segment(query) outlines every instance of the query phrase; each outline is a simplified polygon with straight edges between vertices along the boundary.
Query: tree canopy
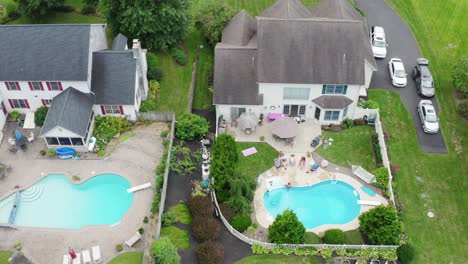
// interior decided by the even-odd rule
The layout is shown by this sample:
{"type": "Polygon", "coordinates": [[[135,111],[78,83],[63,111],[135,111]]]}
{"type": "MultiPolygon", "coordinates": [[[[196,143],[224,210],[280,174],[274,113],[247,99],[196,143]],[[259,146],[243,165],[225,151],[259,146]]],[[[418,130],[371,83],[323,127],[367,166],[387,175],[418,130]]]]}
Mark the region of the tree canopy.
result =
{"type": "Polygon", "coordinates": [[[304,239],[306,230],[304,226],[298,219],[296,215],[293,211],[289,210],[285,210],[282,214],[276,216],[275,220],[272,225],[269,226],[268,231],[268,240],[273,243],[282,244],[284,243],[289,244],[299,244],[304,242],[304,239]]]}
{"type": "Polygon", "coordinates": [[[188,10],[190,5],[188,0],[169,0],[147,1],[141,1],[123,0],[119,1],[111,0],[102,0],[101,3],[103,12],[114,35],[121,33],[130,38],[137,38],[141,40],[143,45],[151,49],[155,49],[166,50],[185,37],[190,21],[190,17],[188,10]]]}
{"type": "Polygon", "coordinates": [[[64,4],[64,0],[17,0],[17,1],[19,5],[19,10],[24,14],[28,16],[36,19],[41,17],[45,15],[51,10],[57,7],[63,6],[64,4]]]}
{"type": "Polygon", "coordinates": [[[214,47],[221,39],[222,34],[225,24],[231,19],[234,14],[234,10],[231,9],[227,4],[220,1],[215,1],[210,3],[200,10],[194,17],[195,25],[198,29],[200,29],[203,35],[208,41],[210,45],[214,47]]]}
{"type": "Polygon", "coordinates": [[[402,228],[396,209],[392,206],[386,206],[380,205],[364,213],[359,216],[360,229],[363,233],[373,244],[388,245],[395,245],[399,243],[402,230],[402,228]]]}

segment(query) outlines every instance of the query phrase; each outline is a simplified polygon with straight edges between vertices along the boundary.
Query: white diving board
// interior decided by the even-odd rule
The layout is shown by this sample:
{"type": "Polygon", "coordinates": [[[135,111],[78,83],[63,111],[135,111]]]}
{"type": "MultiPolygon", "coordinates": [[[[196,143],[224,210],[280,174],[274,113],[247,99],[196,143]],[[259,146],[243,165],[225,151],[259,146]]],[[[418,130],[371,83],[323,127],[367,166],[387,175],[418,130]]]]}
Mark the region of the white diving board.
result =
{"type": "Polygon", "coordinates": [[[130,193],[145,189],[151,187],[151,183],[147,183],[140,185],[127,189],[127,192],[130,193]]]}
{"type": "Polygon", "coordinates": [[[365,205],[376,206],[383,204],[379,201],[375,201],[363,200],[358,200],[357,203],[361,205],[365,205]]]}

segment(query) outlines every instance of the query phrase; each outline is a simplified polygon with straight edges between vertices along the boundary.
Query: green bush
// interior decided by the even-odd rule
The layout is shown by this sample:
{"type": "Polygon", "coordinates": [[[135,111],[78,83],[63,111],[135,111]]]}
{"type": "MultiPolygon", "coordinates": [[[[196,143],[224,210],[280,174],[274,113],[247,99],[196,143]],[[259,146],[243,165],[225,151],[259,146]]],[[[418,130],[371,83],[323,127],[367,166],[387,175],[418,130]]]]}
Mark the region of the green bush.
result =
{"type": "Polygon", "coordinates": [[[95,129],[93,134],[96,138],[97,145],[100,147],[98,148],[103,150],[110,140],[118,134],[124,132],[130,128],[129,122],[126,118],[122,117],[106,116],[104,117],[100,116],[96,116],[95,121],[95,129]]]}
{"type": "Polygon", "coordinates": [[[344,244],[345,242],[345,235],[343,231],[339,229],[329,229],[331,230],[326,230],[323,239],[324,243],[329,244],[344,244]]]}
{"type": "Polygon", "coordinates": [[[460,103],[457,107],[457,111],[463,118],[467,119],[468,117],[468,100],[462,100],[464,101],[460,103]]]}
{"type": "Polygon", "coordinates": [[[161,194],[158,192],[157,191],[154,195],[152,204],[151,209],[151,211],[153,214],[159,212],[159,206],[161,198],[161,194]]]}
{"type": "Polygon", "coordinates": [[[207,39],[209,44],[213,47],[221,40],[221,36],[225,25],[233,16],[235,13],[229,5],[220,1],[213,1],[207,5],[202,8],[194,17],[195,25],[201,32],[203,36],[207,39]]]}
{"type": "Polygon", "coordinates": [[[157,68],[159,64],[158,62],[158,58],[156,54],[148,51],[147,54],[147,63],[148,69],[151,68],[157,68]]]}
{"type": "Polygon", "coordinates": [[[372,244],[389,245],[396,245],[399,243],[402,230],[402,227],[396,209],[392,206],[385,206],[381,205],[374,208],[364,213],[359,216],[360,228],[362,232],[369,240],[372,244]]]}
{"type": "Polygon", "coordinates": [[[17,120],[19,118],[20,114],[18,111],[13,111],[9,113],[10,118],[15,119],[13,120],[17,120]]]}
{"type": "Polygon", "coordinates": [[[185,50],[179,47],[175,47],[170,50],[170,53],[173,58],[174,58],[179,65],[186,65],[188,61],[187,54],[186,56],[185,50]]]}
{"type": "Polygon", "coordinates": [[[192,216],[195,217],[211,217],[214,211],[214,207],[210,197],[206,196],[195,196],[193,197],[192,197],[187,201],[187,205],[192,216]]]}
{"type": "Polygon", "coordinates": [[[198,259],[198,263],[209,264],[219,264],[223,263],[224,257],[224,248],[220,243],[211,241],[207,241],[201,244],[200,244],[196,251],[197,259],[198,259]]]}
{"type": "Polygon", "coordinates": [[[158,175],[156,178],[156,189],[158,192],[162,189],[164,181],[164,176],[162,175],[158,175]]]}
{"type": "Polygon", "coordinates": [[[207,217],[197,217],[193,218],[192,225],[192,234],[195,239],[199,242],[201,243],[210,240],[216,240],[219,236],[221,227],[219,221],[218,221],[211,216],[207,217]]]}
{"type": "Polygon", "coordinates": [[[155,80],[159,82],[163,79],[163,74],[164,76],[162,69],[158,67],[149,67],[147,73],[147,78],[150,80],[155,80]]]}
{"type": "Polygon", "coordinates": [[[397,254],[398,258],[401,262],[405,264],[407,263],[411,263],[411,262],[414,258],[416,254],[414,247],[410,244],[406,243],[408,244],[401,245],[401,246],[397,248],[397,254]]]}
{"type": "Polygon", "coordinates": [[[192,140],[197,139],[208,133],[209,126],[208,121],[204,118],[200,116],[194,114],[188,113],[184,113],[178,117],[175,125],[176,131],[176,137],[183,140],[192,140]]]}
{"type": "Polygon", "coordinates": [[[116,251],[120,252],[121,251],[123,250],[123,245],[121,244],[117,244],[115,247],[116,251]]]}
{"type": "Polygon", "coordinates": [[[42,106],[36,109],[38,110],[35,111],[34,120],[35,118],[35,123],[37,126],[41,126],[43,125],[47,115],[48,111],[48,107],[46,106],[42,106]]]}
{"type": "Polygon", "coordinates": [[[371,109],[377,109],[379,108],[379,104],[375,101],[370,99],[368,100],[367,100],[366,104],[366,108],[371,109]]]}
{"type": "Polygon", "coordinates": [[[321,244],[322,242],[320,237],[316,234],[312,232],[307,232],[305,233],[304,242],[306,244],[321,244]]]}
{"type": "Polygon", "coordinates": [[[240,214],[246,214],[250,213],[251,209],[251,202],[253,198],[254,192],[256,185],[255,181],[244,175],[236,174],[232,178],[228,179],[228,185],[229,187],[228,192],[229,196],[225,203],[234,210],[235,213],[240,214]]]}
{"type": "Polygon", "coordinates": [[[217,193],[218,201],[222,203],[229,197],[229,182],[230,178],[234,175],[238,160],[238,156],[237,147],[234,137],[226,134],[222,134],[216,138],[213,144],[211,164],[211,176],[215,179],[214,183],[214,187],[217,193]]]}
{"type": "Polygon", "coordinates": [[[376,178],[376,182],[372,184],[380,188],[381,190],[386,191],[388,188],[389,176],[387,168],[383,167],[379,167],[372,172],[375,176],[376,178]]]}
{"type": "Polygon", "coordinates": [[[273,223],[269,226],[268,231],[268,240],[273,243],[277,243],[280,244],[284,243],[295,244],[299,244],[304,242],[304,237],[306,229],[302,223],[298,219],[296,215],[293,211],[289,210],[285,210],[282,214],[277,215],[273,223]]]}
{"type": "Polygon", "coordinates": [[[169,226],[176,222],[177,222],[177,217],[175,213],[171,211],[166,211],[168,212],[163,213],[161,221],[162,221],[162,225],[165,227],[169,226]]]}
{"type": "Polygon", "coordinates": [[[242,233],[243,232],[252,224],[250,216],[244,215],[238,215],[234,216],[231,222],[232,227],[238,231],[242,233]]]}
{"type": "Polygon", "coordinates": [[[179,264],[180,262],[180,257],[178,254],[176,246],[171,242],[169,238],[165,237],[161,237],[161,238],[153,243],[151,247],[151,250],[155,257],[155,263],[158,264],[179,264]]]}

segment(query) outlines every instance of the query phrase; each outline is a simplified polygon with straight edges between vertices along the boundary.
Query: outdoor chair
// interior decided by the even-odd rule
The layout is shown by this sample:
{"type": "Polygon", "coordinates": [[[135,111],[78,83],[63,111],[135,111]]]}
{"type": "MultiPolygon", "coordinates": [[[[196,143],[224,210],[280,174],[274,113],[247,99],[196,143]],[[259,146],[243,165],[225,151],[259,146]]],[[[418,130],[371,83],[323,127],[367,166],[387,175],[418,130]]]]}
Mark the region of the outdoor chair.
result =
{"type": "Polygon", "coordinates": [[[34,141],[35,137],[33,132],[31,132],[29,136],[27,138],[28,142],[31,143],[34,141]]]}
{"type": "Polygon", "coordinates": [[[102,262],[100,248],[99,246],[95,246],[93,247],[92,248],[92,253],[93,263],[96,264],[100,263],[102,262]]]}
{"type": "Polygon", "coordinates": [[[69,254],[67,254],[63,256],[63,264],[71,264],[71,258],[69,254]]]}
{"type": "Polygon", "coordinates": [[[125,241],[125,244],[129,246],[130,247],[134,247],[132,246],[136,243],[142,238],[139,232],[136,232],[129,240],[125,241]]]}
{"type": "Polygon", "coordinates": [[[76,256],[78,256],[74,259],[73,259],[72,263],[75,264],[81,264],[81,253],[77,253],[76,256]]]}
{"type": "Polygon", "coordinates": [[[91,259],[90,253],[89,250],[86,250],[82,251],[83,260],[83,264],[92,264],[91,259]]]}

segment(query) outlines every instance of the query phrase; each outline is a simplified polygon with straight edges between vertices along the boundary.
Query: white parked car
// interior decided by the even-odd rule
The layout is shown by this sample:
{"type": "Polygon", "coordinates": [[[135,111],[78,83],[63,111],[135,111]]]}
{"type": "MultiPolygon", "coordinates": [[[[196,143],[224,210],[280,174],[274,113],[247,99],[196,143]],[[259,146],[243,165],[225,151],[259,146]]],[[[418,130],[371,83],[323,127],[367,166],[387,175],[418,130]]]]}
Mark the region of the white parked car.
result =
{"type": "Polygon", "coordinates": [[[407,84],[407,79],[406,77],[407,75],[405,71],[403,63],[400,59],[396,58],[392,58],[389,62],[388,67],[389,68],[390,76],[392,80],[392,84],[397,87],[405,87],[407,84]]]}
{"type": "Polygon", "coordinates": [[[417,108],[424,132],[427,133],[433,134],[438,133],[439,129],[438,119],[436,113],[436,112],[431,101],[429,100],[421,100],[419,103],[417,108]]]}
{"type": "Polygon", "coordinates": [[[384,58],[386,57],[387,51],[386,47],[387,47],[384,29],[382,27],[374,26],[372,26],[370,32],[369,31],[370,42],[372,47],[372,51],[375,58],[384,58]]]}

